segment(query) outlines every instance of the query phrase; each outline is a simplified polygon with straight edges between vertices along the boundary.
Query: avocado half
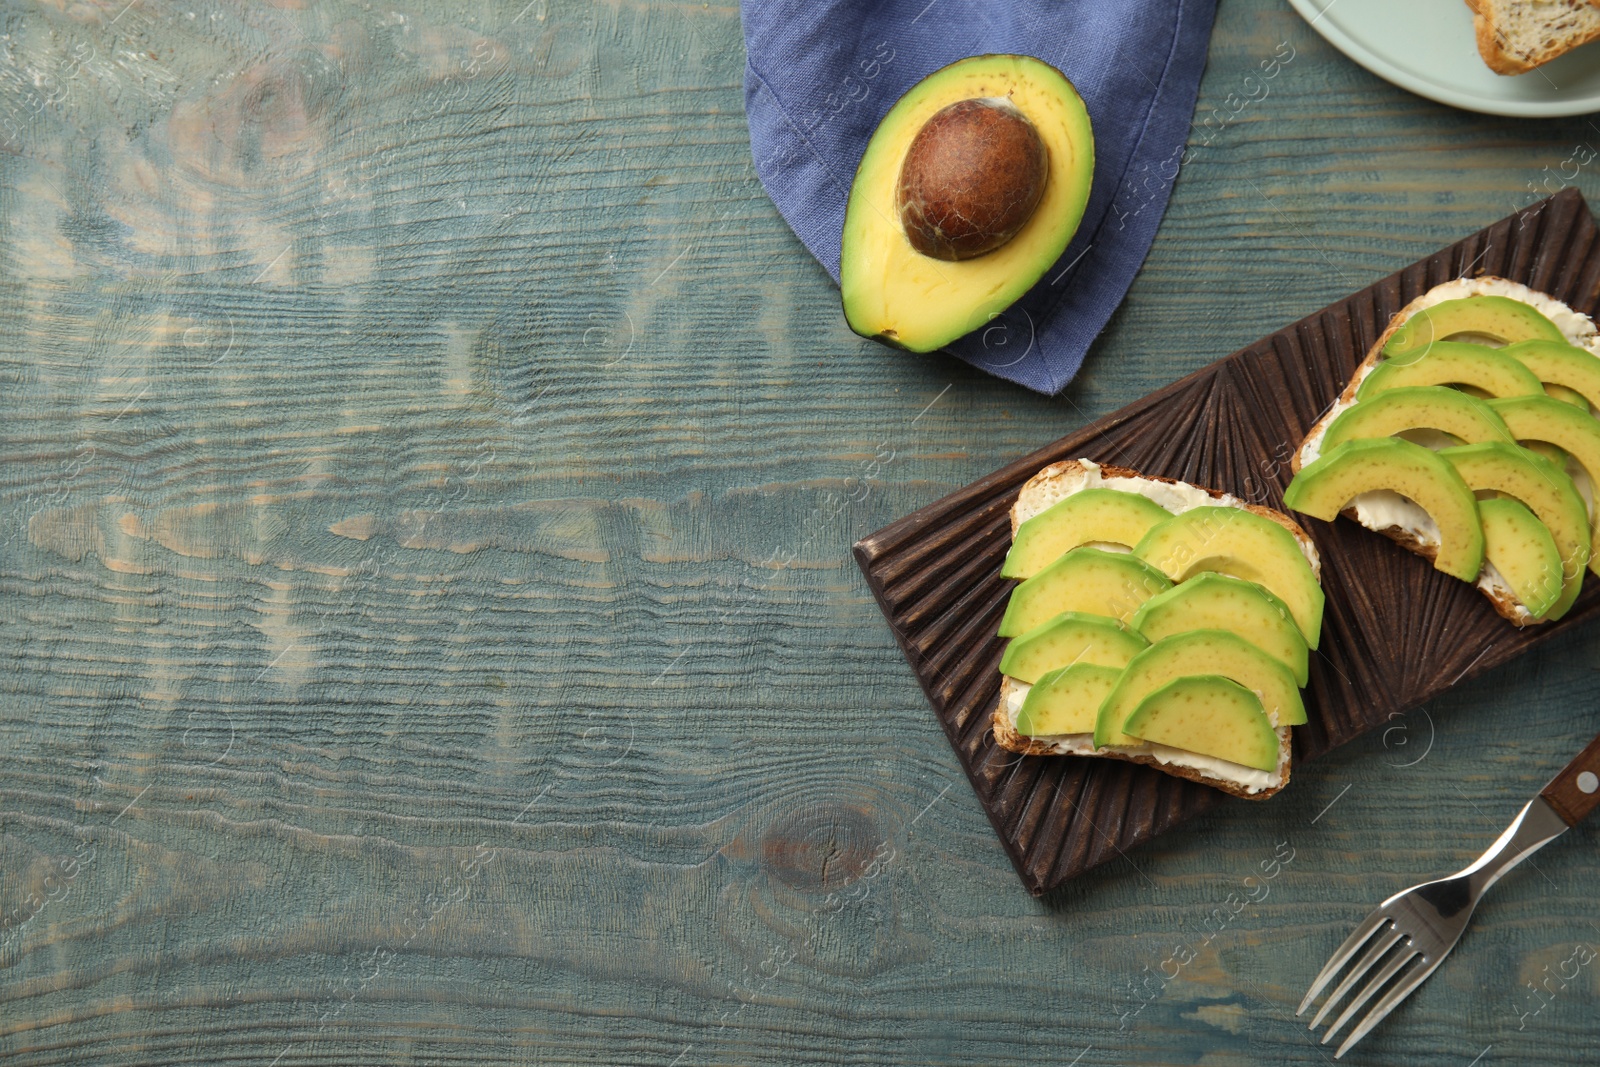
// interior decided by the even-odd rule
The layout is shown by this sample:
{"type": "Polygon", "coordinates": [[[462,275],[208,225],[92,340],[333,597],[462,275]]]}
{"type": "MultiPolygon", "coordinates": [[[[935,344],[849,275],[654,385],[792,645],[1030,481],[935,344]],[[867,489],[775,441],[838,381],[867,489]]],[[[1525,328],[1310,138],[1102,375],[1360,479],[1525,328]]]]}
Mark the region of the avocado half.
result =
{"type": "Polygon", "coordinates": [[[931,352],[984,325],[1026,293],[1060,257],[1079,226],[1088,199],[1093,171],[1093,138],[1088,112],[1073,85],[1055,67],[1035,58],[1017,55],[984,55],[961,60],[936,71],[911,88],[886,115],[868,144],[851,188],[842,237],[841,292],[846,319],[854,332],[909,351],[931,352]],[[902,171],[911,148],[930,119],[957,103],[974,100],[1014,109],[1033,126],[1049,160],[1037,206],[1015,234],[998,247],[970,258],[947,260],[920,253],[908,238],[899,202],[902,171]]]}

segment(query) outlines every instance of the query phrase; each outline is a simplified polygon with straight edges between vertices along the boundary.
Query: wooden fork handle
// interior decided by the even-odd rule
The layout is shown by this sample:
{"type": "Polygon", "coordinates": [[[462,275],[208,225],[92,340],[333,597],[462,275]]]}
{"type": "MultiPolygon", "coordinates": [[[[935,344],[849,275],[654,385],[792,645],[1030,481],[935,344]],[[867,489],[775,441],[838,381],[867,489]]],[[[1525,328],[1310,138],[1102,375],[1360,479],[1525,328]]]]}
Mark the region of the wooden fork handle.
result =
{"type": "Polygon", "coordinates": [[[1541,790],[1540,796],[1544,798],[1569,827],[1577,824],[1600,804],[1600,736],[1597,736],[1541,790]]]}

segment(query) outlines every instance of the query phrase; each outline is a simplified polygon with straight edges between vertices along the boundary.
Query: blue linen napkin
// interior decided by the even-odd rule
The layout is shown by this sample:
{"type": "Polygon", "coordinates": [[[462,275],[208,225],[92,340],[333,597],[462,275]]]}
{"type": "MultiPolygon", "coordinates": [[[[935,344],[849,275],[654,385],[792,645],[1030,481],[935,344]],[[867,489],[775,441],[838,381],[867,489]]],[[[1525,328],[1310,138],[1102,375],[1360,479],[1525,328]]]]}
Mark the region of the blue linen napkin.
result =
{"type": "Polygon", "coordinates": [[[1028,53],[1054,65],[1072,81],[1086,102],[1095,134],[1096,163],[1091,194],[1080,229],[1061,259],[1013,309],[946,350],[991,373],[1046,394],[1057,394],[1076,374],[1088,348],[1122,299],[1148,252],[1183,156],[1214,15],[1215,0],[808,0],[740,0],[747,54],[744,97],[757,173],[784,219],[837,282],[847,192],[868,140],[883,115],[903,93],[924,76],[957,59],[985,53],[1028,53]]]}

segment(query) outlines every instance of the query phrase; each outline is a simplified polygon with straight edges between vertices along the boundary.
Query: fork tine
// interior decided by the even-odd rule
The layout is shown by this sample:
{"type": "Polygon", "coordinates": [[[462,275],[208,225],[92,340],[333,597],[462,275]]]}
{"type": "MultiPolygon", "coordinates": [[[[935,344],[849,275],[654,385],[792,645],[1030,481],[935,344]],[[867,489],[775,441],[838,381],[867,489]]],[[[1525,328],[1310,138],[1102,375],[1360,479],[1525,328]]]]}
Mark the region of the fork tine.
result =
{"type": "Polygon", "coordinates": [[[1340,1015],[1336,1021],[1325,1033],[1321,1043],[1326,1045],[1340,1029],[1381,989],[1410,961],[1422,955],[1409,939],[1393,956],[1380,972],[1364,985],[1361,990],[1340,1015]]]}
{"type": "Polygon", "coordinates": [[[1318,994],[1374,932],[1389,918],[1381,907],[1369,914],[1366,918],[1334,953],[1317,977],[1296,1011],[1296,1016],[1302,1015],[1318,994]]]}
{"type": "Polygon", "coordinates": [[[1357,1028],[1343,1041],[1335,1055],[1335,1059],[1341,1058],[1343,1054],[1385,1018],[1437,968],[1449,951],[1448,948],[1436,958],[1408,975],[1373,1006],[1357,1028]]]}
{"type": "Polygon", "coordinates": [[[1382,932],[1371,941],[1367,949],[1325,1001],[1309,1025],[1312,1030],[1321,1023],[1340,1003],[1351,990],[1365,977],[1378,962],[1404,935],[1397,927],[1382,932]]]}

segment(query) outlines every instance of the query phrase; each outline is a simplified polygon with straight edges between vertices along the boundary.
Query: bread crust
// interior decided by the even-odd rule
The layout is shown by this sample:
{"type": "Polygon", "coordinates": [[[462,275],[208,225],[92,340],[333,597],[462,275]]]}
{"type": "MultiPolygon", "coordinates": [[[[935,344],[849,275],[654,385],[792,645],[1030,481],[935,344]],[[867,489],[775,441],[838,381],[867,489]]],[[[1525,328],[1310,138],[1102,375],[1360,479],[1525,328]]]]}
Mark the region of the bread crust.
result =
{"type": "MultiPolygon", "coordinates": [[[[1506,76],[1518,75],[1532,70],[1600,37],[1600,27],[1583,34],[1571,35],[1558,42],[1547,42],[1548,46],[1540,54],[1523,55],[1506,48],[1508,41],[1505,35],[1497,26],[1494,0],[1466,0],[1467,6],[1473,11],[1476,46],[1485,64],[1495,73],[1506,76]]],[[[1600,5],[1600,0],[1590,0],[1591,4],[1600,5]]]]}
{"type": "MultiPolygon", "coordinates": [[[[1280,784],[1251,793],[1237,783],[1213,777],[1198,769],[1163,763],[1148,751],[1116,746],[1077,753],[1063,753],[1057,744],[1022,735],[1016,729],[1007,710],[1009,699],[1020,685],[1013,678],[1003,676],[998,701],[992,715],[992,730],[997,744],[1008,750],[1027,755],[1054,755],[1077,754],[1117,759],[1154,767],[1171,775],[1207,785],[1242,799],[1261,800],[1273,796],[1289,782],[1292,758],[1290,727],[1278,727],[1280,784]]],[[[1020,525],[1024,502],[1032,494],[1044,491],[1054,481],[1083,474],[1089,468],[1083,461],[1074,459],[1057,462],[1045,467],[1024,484],[1010,513],[1013,537],[1020,525]]],[[[1291,517],[1281,512],[1239,500],[1222,491],[1202,486],[1193,486],[1227,506],[1235,506],[1266,518],[1287,529],[1302,545],[1309,546],[1313,571],[1320,577],[1320,560],[1309,534],[1291,517]]],[[[1176,485],[1192,484],[1163,476],[1143,474],[1132,469],[1106,464],[1096,464],[1103,477],[1136,479],[1176,485]]]]}
{"type": "MultiPolygon", "coordinates": [[[[1362,361],[1352,372],[1337,400],[1313,425],[1295,448],[1290,460],[1291,471],[1297,474],[1302,468],[1302,454],[1307,444],[1324,433],[1328,425],[1351,404],[1355,402],[1356,393],[1365,376],[1381,361],[1383,349],[1393,334],[1411,317],[1423,308],[1427,292],[1406,305],[1392,317],[1388,325],[1380,334],[1362,361]]],[[[1527,614],[1520,602],[1507,593],[1488,590],[1474,584],[1491,603],[1498,614],[1519,628],[1553,621],[1547,618],[1535,618],[1527,614]]],[[[1389,526],[1374,531],[1431,562],[1436,560],[1439,547],[1422,542],[1412,531],[1400,527],[1389,526]]],[[[1339,514],[1360,525],[1355,507],[1347,507],[1339,514]]],[[[1502,280],[1485,274],[1481,280],[1502,280]]]]}
{"type": "Polygon", "coordinates": [[[1504,76],[1513,76],[1532,70],[1534,66],[1525,62],[1514,54],[1502,48],[1493,24],[1472,1],[1468,0],[1468,6],[1472,8],[1474,15],[1475,44],[1483,61],[1494,73],[1504,76]]]}
{"type": "Polygon", "coordinates": [[[1026,755],[1047,755],[1056,754],[1056,747],[1050,743],[1023,735],[1016,730],[1006,709],[1010,697],[1017,689],[1017,681],[1007,676],[1003,676],[998,702],[994,710],[992,726],[996,742],[1003,748],[1026,755]]]}

